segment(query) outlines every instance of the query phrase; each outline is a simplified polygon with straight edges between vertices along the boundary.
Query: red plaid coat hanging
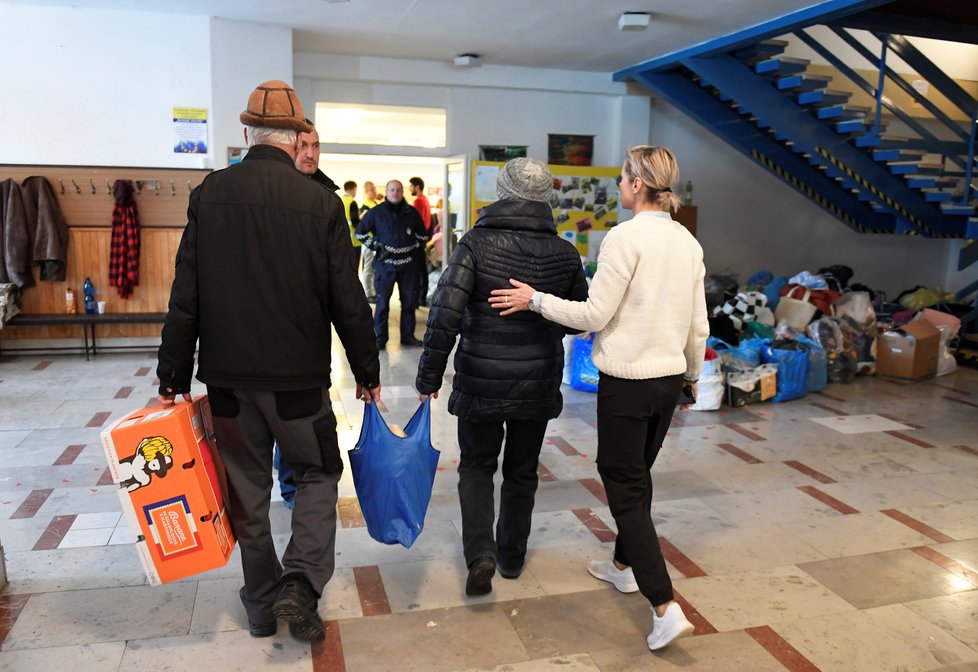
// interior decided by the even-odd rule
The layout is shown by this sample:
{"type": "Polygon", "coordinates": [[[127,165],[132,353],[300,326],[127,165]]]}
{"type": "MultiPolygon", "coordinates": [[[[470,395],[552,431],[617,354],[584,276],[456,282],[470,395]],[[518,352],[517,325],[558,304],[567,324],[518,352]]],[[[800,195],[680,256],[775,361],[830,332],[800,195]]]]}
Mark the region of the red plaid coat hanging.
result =
{"type": "Polygon", "coordinates": [[[115,201],[112,216],[112,235],[109,265],[109,285],[117,288],[121,298],[126,299],[130,298],[139,280],[140,228],[138,212],[133,196],[133,186],[130,180],[117,180],[112,188],[115,201]]]}

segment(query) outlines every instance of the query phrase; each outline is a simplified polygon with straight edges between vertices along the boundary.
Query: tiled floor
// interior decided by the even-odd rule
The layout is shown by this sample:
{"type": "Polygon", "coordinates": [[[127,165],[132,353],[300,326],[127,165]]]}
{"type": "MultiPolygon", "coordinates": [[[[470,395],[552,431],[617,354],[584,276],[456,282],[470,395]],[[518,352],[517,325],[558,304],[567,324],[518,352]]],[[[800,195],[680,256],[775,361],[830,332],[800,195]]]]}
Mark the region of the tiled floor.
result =
{"type": "MultiPolygon", "coordinates": [[[[132,352],[95,358],[35,356],[0,359],[0,539],[5,547],[10,584],[0,595],[0,669],[7,670],[247,670],[258,669],[368,672],[374,670],[629,671],[646,669],[875,672],[978,671],[978,372],[965,369],[935,381],[908,386],[867,378],[781,405],[767,404],[712,413],[679,412],[654,472],[654,515],[681,602],[697,626],[696,635],[653,655],[643,643],[651,624],[647,603],[638,595],[622,595],[586,574],[585,561],[610,555],[615,528],[595,468],[594,396],[565,389],[565,410],[548,429],[527,569],[518,581],[495,580],[491,596],[465,599],[456,477],[458,450],[446,395],[433,404],[432,434],[442,457],[424,532],[412,550],[383,546],[367,537],[348,470],[342,481],[336,569],[320,608],[330,630],[326,642],[311,647],[292,641],[283,629],[273,639],[251,639],[237,595],[241,575],[238,554],[222,569],[169,585],[148,587],[118,505],[97,437],[103,426],[155,396],[153,355],[132,352]]],[[[412,387],[419,350],[392,347],[381,356],[387,421],[404,424],[418,404],[412,387]]],[[[340,347],[334,350],[334,402],[343,446],[350,449],[357,438],[361,412],[340,347]]],[[[271,511],[277,544],[286,543],[290,512],[277,502],[271,511]]]]}

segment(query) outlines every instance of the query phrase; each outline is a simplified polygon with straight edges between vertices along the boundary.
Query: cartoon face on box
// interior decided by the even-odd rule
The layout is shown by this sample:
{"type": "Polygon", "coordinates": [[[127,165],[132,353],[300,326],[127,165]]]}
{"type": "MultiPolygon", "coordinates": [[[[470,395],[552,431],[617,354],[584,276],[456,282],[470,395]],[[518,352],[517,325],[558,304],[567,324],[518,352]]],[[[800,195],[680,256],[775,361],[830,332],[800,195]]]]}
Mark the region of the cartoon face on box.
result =
{"type": "Polygon", "coordinates": [[[139,443],[133,456],[119,460],[119,483],[131,492],[150,484],[153,478],[164,478],[173,464],[173,447],[171,442],[162,436],[153,436],[145,438],[139,443]]]}

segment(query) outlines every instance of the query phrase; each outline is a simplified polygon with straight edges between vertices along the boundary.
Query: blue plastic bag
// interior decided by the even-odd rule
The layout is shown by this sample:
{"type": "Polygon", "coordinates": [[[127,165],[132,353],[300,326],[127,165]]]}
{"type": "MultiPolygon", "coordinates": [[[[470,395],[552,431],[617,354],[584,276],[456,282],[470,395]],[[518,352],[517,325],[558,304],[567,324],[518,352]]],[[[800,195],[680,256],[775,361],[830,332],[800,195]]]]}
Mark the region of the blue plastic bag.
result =
{"type": "Polygon", "coordinates": [[[407,437],[399,437],[390,430],[375,403],[366,404],[360,437],[355,448],[348,452],[357,496],[371,538],[386,544],[399,543],[407,548],[411,547],[422,530],[430,498],[440,452],[432,448],[430,436],[430,401],[425,400],[403,430],[407,437]]]}
{"type": "Polygon", "coordinates": [[[777,391],[771,402],[782,402],[802,397],[806,394],[809,369],[809,353],[803,349],[792,350],[773,347],[767,343],[761,350],[761,359],[763,363],[778,363],[777,382],[777,391]]]}
{"type": "Polygon", "coordinates": [[[780,290],[788,284],[788,278],[784,276],[776,276],[764,287],[763,292],[768,300],[767,306],[771,311],[775,311],[781,299],[780,290]]]}
{"type": "Polygon", "coordinates": [[[737,370],[746,370],[760,366],[760,352],[765,341],[760,338],[741,339],[739,346],[733,346],[718,338],[712,336],[707,339],[707,347],[714,349],[720,357],[725,367],[737,370]]]}
{"type": "Polygon", "coordinates": [[[820,391],[826,387],[828,382],[828,364],[827,355],[825,349],[815,341],[805,337],[799,337],[798,341],[803,344],[808,353],[809,361],[809,371],[807,379],[807,391],[814,392],[820,391]]]}
{"type": "Polygon", "coordinates": [[[572,356],[570,385],[574,389],[589,392],[597,392],[599,376],[599,372],[593,363],[591,356],[594,337],[592,333],[588,338],[575,337],[572,356]]]}

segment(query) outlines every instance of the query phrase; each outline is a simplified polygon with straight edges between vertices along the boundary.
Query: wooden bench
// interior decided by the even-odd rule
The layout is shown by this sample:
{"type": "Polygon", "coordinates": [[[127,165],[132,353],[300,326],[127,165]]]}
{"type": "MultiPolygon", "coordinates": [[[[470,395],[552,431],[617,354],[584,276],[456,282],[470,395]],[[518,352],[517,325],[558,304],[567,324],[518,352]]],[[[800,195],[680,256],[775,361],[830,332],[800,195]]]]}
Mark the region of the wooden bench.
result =
{"type": "MultiPolygon", "coordinates": [[[[166,313],[151,313],[59,314],[19,314],[6,322],[4,329],[21,326],[48,326],[79,325],[83,327],[86,361],[92,355],[96,355],[98,350],[96,335],[96,326],[108,324],[161,324],[165,321],[166,313]]],[[[18,354],[22,352],[33,352],[57,350],[77,350],[73,347],[36,347],[32,348],[19,348],[8,350],[8,354],[18,354]]],[[[104,349],[144,348],[147,346],[110,346],[104,349]]]]}

